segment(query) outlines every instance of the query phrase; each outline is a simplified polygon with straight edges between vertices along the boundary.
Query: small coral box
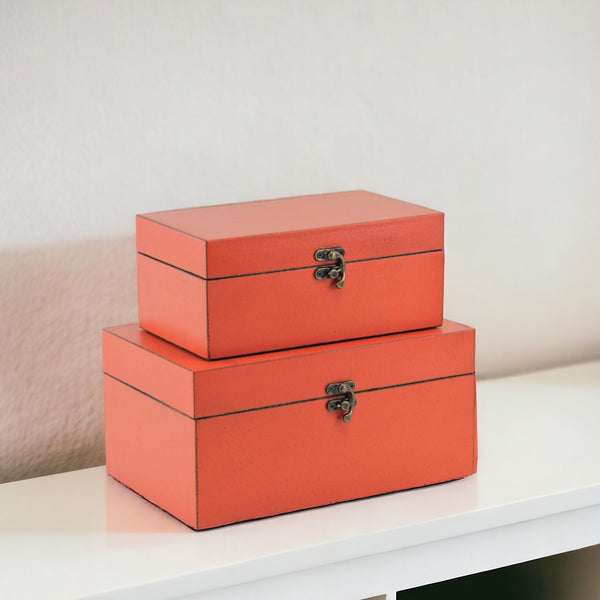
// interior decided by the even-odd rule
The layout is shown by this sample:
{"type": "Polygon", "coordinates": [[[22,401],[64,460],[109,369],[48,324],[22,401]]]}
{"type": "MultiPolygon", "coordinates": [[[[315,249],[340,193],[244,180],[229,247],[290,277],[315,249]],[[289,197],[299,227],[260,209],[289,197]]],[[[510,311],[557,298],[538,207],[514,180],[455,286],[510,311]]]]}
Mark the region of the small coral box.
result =
{"type": "Polygon", "coordinates": [[[131,325],[104,330],[104,358],[106,413],[106,461],[109,474],[196,530],[466,477],[475,472],[477,459],[474,357],[475,331],[468,327],[446,320],[440,328],[216,361],[205,360],[131,325]]]}
{"type": "Polygon", "coordinates": [[[444,256],[444,213],[363,191],[356,191],[274,200],[193,208],[137,215],[138,284],[139,318],[141,327],[200,356],[213,359],[439,326],[442,321],[444,256]]]}

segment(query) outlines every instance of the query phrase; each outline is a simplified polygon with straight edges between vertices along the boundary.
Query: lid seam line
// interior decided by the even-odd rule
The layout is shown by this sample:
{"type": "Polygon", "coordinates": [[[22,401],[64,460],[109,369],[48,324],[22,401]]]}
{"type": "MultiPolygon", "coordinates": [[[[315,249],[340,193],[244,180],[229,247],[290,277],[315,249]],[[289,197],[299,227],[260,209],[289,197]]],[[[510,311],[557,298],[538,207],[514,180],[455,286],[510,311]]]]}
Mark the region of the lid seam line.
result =
{"type": "MultiPolygon", "coordinates": [[[[138,251],[138,254],[155,261],[206,281],[214,281],[238,278],[255,276],[301,270],[314,269],[327,265],[321,264],[317,264],[299,267],[292,267],[285,269],[280,269],[269,271],[248,273],[235,275],[216,277],[210,278],[202,276],[177,266],[140,251],[138,251]]],[[[419,255],[426,254],[430,254],[438,252],[444,252],[443,248],[438,249],[415,252],[377,257],[351,260],[346,260],[346,264],[350,264],[364,262],[419,255]]]]}
{"type": "MultiPolygon", "coordinates": [[[[245,413],[305,403],[333,399],[343,395],[333,396],[326,395],[312,398],[256,407],[212,415],[208,415],[201,417],[194,417],[151,395],[109,373],[104,371],[105,375],[113,379],[151,399],[180,414],[195,421],[199,421],[245,413]]],[[[371,388],[355,391],[355,395],[397,388],[458,378],[463,377],[474,376],[476,372],[468,372],[454,375],[445,376],[429,379],[371,388]]]]}

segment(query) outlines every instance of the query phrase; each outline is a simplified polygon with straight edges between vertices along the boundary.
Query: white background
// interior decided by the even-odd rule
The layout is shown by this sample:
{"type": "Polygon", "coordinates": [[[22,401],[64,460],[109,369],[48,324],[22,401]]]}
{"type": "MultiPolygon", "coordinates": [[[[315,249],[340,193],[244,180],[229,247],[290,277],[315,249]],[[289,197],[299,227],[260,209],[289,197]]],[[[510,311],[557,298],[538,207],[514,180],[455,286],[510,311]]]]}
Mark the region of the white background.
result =
{"type": "Polygon", "coordinates": [[[80,2],[0,1],[0,312],[2,323],[0,394],[0,481],[95,464],[103,461],[103,424],[100,328],[136,320],[134,214],[152,210],[362,188],[445,211],[447,261],[446,316],[478,328],[478,372],[484,377],[600,357],[600,235],[600,3],[593,1],[435,1],[331,0],[210,2],[102,1],[80,2]]]}

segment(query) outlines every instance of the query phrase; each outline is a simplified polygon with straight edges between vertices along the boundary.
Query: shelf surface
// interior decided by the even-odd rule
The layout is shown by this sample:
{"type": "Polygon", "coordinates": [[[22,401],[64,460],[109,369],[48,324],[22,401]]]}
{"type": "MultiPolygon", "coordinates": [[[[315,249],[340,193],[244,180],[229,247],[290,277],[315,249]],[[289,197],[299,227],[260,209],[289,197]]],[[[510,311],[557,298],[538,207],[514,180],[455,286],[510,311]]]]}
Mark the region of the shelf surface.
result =
{"type": "MultiPolygon", "coordinates": [[[[527,532],[512,526],[578,512],[583,518],[600,508],[600,361],[514,377],[483,381],[478,385],[479,473],[463,480],[254,521],[196,533],[106,476],[104,466],[0,485],[0,598],[143,598],[151,600],[197,594],[207,598],[217,590],[275,577],[298,575],[303,572],[390,553],[425,547],[475,535],[494,530],[513,532],[516,545],[527,532]]],[[[600,528],[582,533],[580,544],[600,543],[600,528]]],[[[428,565],[431,580],[445,578],[442,566],[428,565]]],[[[555,548],[549,535],[546,554],[562,551],[558,539],[555,548]]],[[[496,562],[510,564],[510,556],[500,557],[496,562]]],[[[484,545],[495,543],[493,537],[481,538],[484,545]]],[[[485,547],[477,547],[472,552],[485,552],[485,547]]]]}

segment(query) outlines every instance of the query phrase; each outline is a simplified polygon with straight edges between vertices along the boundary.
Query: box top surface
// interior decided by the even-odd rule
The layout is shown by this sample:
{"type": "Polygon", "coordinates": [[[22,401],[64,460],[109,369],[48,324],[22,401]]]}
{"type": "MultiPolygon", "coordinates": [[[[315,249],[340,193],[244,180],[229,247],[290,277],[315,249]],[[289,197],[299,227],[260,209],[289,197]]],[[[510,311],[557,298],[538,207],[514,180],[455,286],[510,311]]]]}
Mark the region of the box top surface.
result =
{"type": "Polygon", "coordinates": [[[320,355],[330,352],[336,352],[345,349],[378,345],[405,340],[438,336],[463,331],[474,331],[468,326],[445,319],[440,327],[373,337],[309,346],[214,360],[205,359],[173,344],[140,328],[138,324],[130,324],[106,328],[105,331],[143,349],[153,353],[187,370],[195,372],[211,371],[223,369],[230,367],[281,360],[310,355],[320,355]]]}
{"type": "Polygon", "coordinates": [[[356,380],[357,391],[474,373],[474,329],[445,319],[441,327],[416,331],[217,360],[206,360],[169,343],[143,330],[136,324],[104,329],[104,369],[106,373],[194,418],[220,415],[323,397],[328,383],[350,379],[356,380]]]}
{"type": "Polygon", "coordinates": [[[369,259],[443,249],[443,213],[420,206],[365,191],[351,191],[335,193],[232,204],[187,208],[137,215],[137,246],[138,252],[206,279],[265,273],[314,266],[314,252],[321,248],[344,247],[347,261],[369,259]]]}
{"type": "Polygon", "coordinates": [[[437,213],[437,211],[370,192],[358,190],[351,191],[268,200],[177,209],[140,215],[140,217],[151,220],[186,234],[208,241],[288,232],[417,217],[437,213]]]}

